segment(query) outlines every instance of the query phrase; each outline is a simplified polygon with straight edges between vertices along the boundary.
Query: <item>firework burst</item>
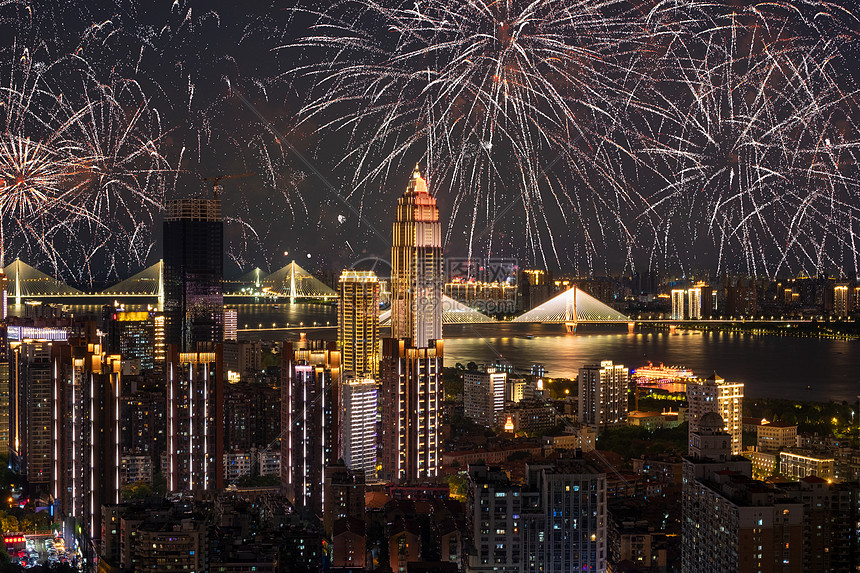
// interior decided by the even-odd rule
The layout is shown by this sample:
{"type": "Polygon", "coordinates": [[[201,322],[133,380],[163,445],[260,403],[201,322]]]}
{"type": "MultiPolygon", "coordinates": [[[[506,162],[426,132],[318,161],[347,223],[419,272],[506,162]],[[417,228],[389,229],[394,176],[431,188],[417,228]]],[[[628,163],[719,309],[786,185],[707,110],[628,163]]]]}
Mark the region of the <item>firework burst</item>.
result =
{"type": "MultiPolygon", "coordinates": [[[[449,230],[468,222],[470,252],[480,226],[491,225],[508,202],[517,201],[524,206],[526,240],[540,259],[560,259],[556,244],[548,230],[547,209],[561,215],[567,227],[581,229],[580,242],[584,244],[582,266],[598,265],[607,226],[622,222],[621,214],[640,202],[626,178],[613,171],[611,162],[627,152],[623,131],[613,120],[624,103],[624,82],[636,73],[628,67],[634,48],[635,26],[622,2],[540,0],[531,3],[425,0],[397,7],[363,0],[340,2],[326,12],[313,14],[318,19],[309,36],[290,46],[325,53],[320,62],[295,71],[313,77],[316,89],[301,113],[304,120],[318,122],[321,132],[345,133],[349,137],[343,162],[355,170],[357,190],[371,188],[407,163],[424,158],[435,189],[449,189],[454,213],[449,230]]],[[[492,250],[492,233],[488,233],[482,247],[492,250]]],[[[621,224],[621,243],[630,240],[621,224]]]]}

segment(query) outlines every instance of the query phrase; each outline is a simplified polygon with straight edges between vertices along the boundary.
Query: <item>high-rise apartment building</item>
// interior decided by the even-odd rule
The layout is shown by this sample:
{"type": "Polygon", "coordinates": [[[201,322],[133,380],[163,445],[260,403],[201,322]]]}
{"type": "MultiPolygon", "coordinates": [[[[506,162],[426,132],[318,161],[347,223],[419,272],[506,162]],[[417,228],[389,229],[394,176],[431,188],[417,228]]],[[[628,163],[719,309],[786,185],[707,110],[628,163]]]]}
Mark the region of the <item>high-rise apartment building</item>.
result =
{"type": "Polygon", "coordinates": [[[209,351],[214,344],[223,342],[223,225],[220,200],[195,198],[168,201],[163,228],[164,254],[164,307],[167,344],[177,345],[179,352],[192,352],[198,350],[197,343],[209,344],[209,351]]]}
{"type": "Polygon", "coordinates": [[[224,341],[236,342],[238,339],[238,311],[234,308],[226,308],[224,311],[224,341]]]}
{"type": "Polygon", "coordinates": [[[8,313],[8,279],[2,267],[2,262],[0,262],[0,321],[6,320],[8,313]]]}
{"type": "Polygon", "coordinates": [[[523,565],[521,570],[525,573],[583,571],[605,572],[607,568],[607,525],[606,476],[580,458],[558,460],[546,465],[527,465],[526,480],[522,502],[522,541],[523,565]]]}
{"type": "Polygon", "coordinates": [[[522,501],[522,486],[512,483],[507,474],[497,467],[474,465],[468,467],[469,484],[468,494],[468,522],[472,533],[473,549],[467,557],[468,572],[492,572],[519,573],[523,562],[522,541],[521,533],[523,529],[521,505],[522,501]]]}
{"type": "Polygon", "coordinates": [[[121,481],[121,458],[120,399],[122,365],[120,355],[106,355],[99,344],[77,341],[72,345],[59,346],[53,401],[54,418],[52,431],[54,440],[52,482],[51,490],[58,514],[64,518],[66,540],[76,539],[85,555],[90,555],[94,540],[101,537],[102,504],[119,504],[121,481]]]}
{"type": "Polygon", "coordinates": [[[224,414],[223,347],[219,342],[210,352],[179,352],[175,345],[168,346],[167,373],[167,483],[169,491],[195,492],[216,490],[224,487],[223,453],[224,449],[224,414]]]}
{"type": "Polygon", "coordinates": [[[561,458],[545,464],[527,464],[525,484],[513,483],[501,469],[474,465],[469,467],[469,525],[472,531],[473,547],[467,559],[469,571],[514,573],[588,571],[606,572],[607,568],[607,496],[606,476],[578,456],[561,458]]]}
{"type": "Polygon", "coordinates": [[[365,497],[366,487],[364,477],[361,472],[353,471],[343,464],[335,462],[325,468],[324,477],[325,500],[324,507],[324,529],[328,537],[332,535],[335,523],[339,520],[347,518],[356,518],[364,520],[365,508],[365,497]]]}
{"type": "Polygon", "coordinates": [[[701,417],[708,412],[715,412],[721,416],[725,425],[725,429],[732,437],[732,446],[731,451],[733,455],[740,455],[742,448],[742,404],[744,392],[744,383],[729,383],[714,373],[713,375],[703,380],[691,380],[687,382],[686,389],[689,409],[687,414],[690,436],[698,430],[701,417]]]}
{"type": "Polygon", "coordinates": [[[345,378],[341,386],[342,418],[342,459],[351,470],[362,472],[367,480],[375,479],[377,474],[377,425],[379,385],[374,379],[345,378]]]}
{"type": "Polygon", "coordinates": [[[12,343],[10,397],[10,463],[13,470],[24,477],[29,484],[43,487],[45,492],[50,491],[53,476],[54,446],[53,442],[54,410],[54,390],[60,366],[60,351],[65,342],[34,339],[12,343]]]}
{"type": "Polygon", "coordinates": [[[341,275],[338,287],[338,340],[342,356],[342,368],[345,375],[360,378],[378,380],[379,356],[379,283],[375,274],[371,271],[361,271],[345,270],[341,275]]]}
{"type": "Polygon", "coordinates": [[[339,395],[341,390],[341,356],[334,343],[309,342],[303,340],[295,346],[285,342],[282,354],[281,392],[282,398],[281,481],[289,499],[300,512],[309,515],[322,516],[324,501],[324,468],[337,460],[339,453],[340,419],[339,395]]]}
{"type": "Polygon", "coordinates": [[[751,465],[749,460],[731,455],[732,436],[722,430],[724,423],[720,415],[710,410],[700,418],[697,430],[691,433],[690,455],[684,459],[682,494],[682,570],[704,573],[732,571],[741,573],[765,571],[803,572],[803,532],[804,510],[802,504],[779,490],[751,479],[751,465]]]}
{"type": "Polygon", "coordinates": [[[698,283],[688,288],[680,289],[673,289],[671,292],[671,304],[672,311],[671,316],[672,320],[696,320],[704,318],[708,318],[712,315],[713,307],[713,291],[709,286],[703,283],[698,283]]]}
{"type": "Polygon", "coordinates": [[[833,314],[838,317],[847,317],[854,309],[855,303],[854,299],[855,289],[853,282],[841,282],[834,285],[833,300],[833,314]]]}
{"type": "Polygon", "coordinates": [[[411,339],[415,347],[420,348],[431,346],[433,341],[442,339],[442,314],[443,262],[441,229],[438,209],[435,198],[428,193],[427,185],[417,166],[406,190],[398,201],[393,231],[391,293],[391,337],[397,339],[411,339]]]}
{"type": "Polygon", "coordinates": [[[380,460],[383,479],[410,481],[436,477],[441,463],[441,439],[439,435],[442,410],[442,391],[440,377],[442,367],[443,345],[442,340],[434,341],[431,347],[417,347],[412,345],[411,340],[385,338],[382,347],[380,400],[382,416],[380,430],[380,460]]]}
{"type": "Polygon", "coordinates": [[[464,403],[464,415],[476,423],[489,427],[497,426],[497,415],[504,410],[506,399],[506,389],[508,374],[490,367],[485,371],[467,371],[463,373],[464,387],[463,397],[464,403]]]}
{"type": "Polygon", "coordinates": [[[592,426],[599,431],[606,428],[626,424],[628,409],[628,391],[629,371],[622,365],[615,364],[611,361],[603,361],[599,364],[587,365],[579,370],[578,396],[579,402],[579,422],[584,425],[592,426]]]}

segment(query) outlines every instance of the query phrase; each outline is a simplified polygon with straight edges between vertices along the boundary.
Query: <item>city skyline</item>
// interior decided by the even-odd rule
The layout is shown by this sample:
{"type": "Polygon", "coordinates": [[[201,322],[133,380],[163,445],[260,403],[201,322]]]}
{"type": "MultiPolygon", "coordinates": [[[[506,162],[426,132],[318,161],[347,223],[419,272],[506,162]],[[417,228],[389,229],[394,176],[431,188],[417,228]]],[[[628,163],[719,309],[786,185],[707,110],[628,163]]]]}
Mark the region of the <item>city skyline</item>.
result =
{"type": "Polygon", "coordinates": [[[646,0],[300,0],[259,2],[0,0],[0,286],[0,573],[30,569],[109,573],[182,570],[311,573],[518,573],[844,570],[860,562],[860,155],[860,4],[801,0],[759,4],[646,0]]]}

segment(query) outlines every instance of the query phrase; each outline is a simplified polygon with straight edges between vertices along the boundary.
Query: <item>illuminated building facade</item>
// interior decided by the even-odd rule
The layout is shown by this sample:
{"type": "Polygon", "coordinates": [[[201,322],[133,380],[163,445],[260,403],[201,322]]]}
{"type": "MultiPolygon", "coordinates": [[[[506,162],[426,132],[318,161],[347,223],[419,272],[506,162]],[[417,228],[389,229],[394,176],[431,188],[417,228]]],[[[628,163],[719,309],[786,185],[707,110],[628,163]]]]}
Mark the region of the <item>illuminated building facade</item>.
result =
{"type": "Polygon", "coordinates": [[[238,328],[238,311],[234,308],[226,308],[224,311],[224,340],[229,341],[236,342],[238,338],[237,334],[238,328]]]}
{"type": "Polygon", "coordinates": [[[628,385],[629,377],[628,370],[622,365],[615,364],[611,361],[603,361],[599,364],[587,365],[579,370],[578,398],[579,406],[579,422],[599,430],[625,424],[627,419],[628,409],[628,385]]]}
{"type": "Polygon", "coordinates": [[[393,231],[391,293],[391,337],[397,339],[411,339],[417,348],[432,346],[432,341],[442,340],[442,314],[443,262],[441,229],[436,201],[428,192],[426,183],[417,166],[406,190],[398,201],[393,231]]]}
{"type": "Polygon", "coordinates": [[[11,343],[10,428],[10,463],[13,470],[23,476],[29,484],[42,487],[46,492],[51,490],[54,454],[53,450],[54,402],[54,389],[60,365],[60,350],[66,343],[34,339],[11,343]]]}
{"type": "Polygon", "coordinates": [[[167,211],[163,225],[164,253],[164,312],[167,344],[177,345],[179,352],[189,352],[197,350],[197,343],[215,344],[223,341],[223,225],[220,200],[193,198],[167,201],[167,211]]]}
{"type": "Polygon", "coordinates": [[[342,385],[342,459],[351,470],[363,472],[366,479],[375,479],[377,472],[377,418],[379,387],[377,381],[370,379],[346,378],[342,385]]]}
{"type": "Polygon", "coordinates": [[[398,480],[407,482],[435,477],[438,473],[441,460],[439,429],[441,425],[442,402],[441,375],[443,351],[442,340],[434,341],[431,347],[415,347],[409,339],[385,338],[383,342],[381,366],[381,385],[380,394],[381,412],[380,453],[383,479],[398,480]]]}
{"type": "Polygon", "coordinates": [[[713,291],[709,286],[703,283],[698,283],[686,289],[673,289],[671,292],[671,306],[672,310],[671,317],[672,320],[697,320],[711,317],[713,308],[713,291]]]}
{"type": "Polygon", "coordinates": [[[119,355],[105,355],[98,344],[58,346],[57,376],[53,393],[53,463],[51,492],[60,513],[65,519],[65,536],[67,540],[77,538],[85,555],[89,552],[93,540],[101,537],[102,504],[119,504],[121,481],[121,442],[120,415],[121,360],[119,355]]]}
{"type": "Polygon", "coordinates": [[[169,491],[196,492],[223,489],[224,414],[223,345],[217,344],[212,352],[179,352],[175,345],[168,346],[167,375],[167,483],[169,491]]]}
{"type": "Polygon", "coordinates": [[[359,271],[345,270],[339,279],[338,298],[338,341],[342,356],[342,368],[344,373],[359,379],[378,379],[379,357],[379,306],[380,288],[376,275],[371,271],[359,271]]]}
{"type": "Polygon", "coordinates": [[[854,301],[855,289],[852,283],[847,282],[843,283],[838,283],[834,286],[833,307],[833,312],[836,317],[848,317],[850,313],[854,310],[855,300],[854,301]]]}
{"type": "Polygon", "coordinates": [[[108,352],[119,354],[124,362],[139,361],[141,371],[149,371],[157,368],[163,372],[164,364],[166,357],[166,349],[164,335],[164,317],[161,313],[151,309],[143,311],[126,311],[121,308],[115,309],[106,306],[105,319],[105,329],[107,333],[106,348],[108,352]]]}
{"type": "Polygon", "coordinates": [[[0,266],[0,320],[5,321],[8,315],[8,279],[4,272],[1,263],[0,266]]]}
{"type": "Polygon", "coordinates": [[[467,371],[463,373],[464,387],[463,397],[464,403],[464,415],[476,423],[489,427],[495,427],[497,415],[504,410],[506,398],[507,373],[499,371],[491,367],[484,371],[467,371]]]}
{"type": "Polygon", "coordinates": [[[697,431],[699,427],[699,421],[707,412],[714,412],[720,415],[725,425],[725,429],[732,437],[732,444],[731,451],[732,455],[740,455],[742,451],[742,404],[744,392],[744,383],[729,383],[715,374],[705,380],[687,381],[687,390],[688,408],[687,417],[690,435],[697,431]]]}
{"type": "Polygon", "coordinates": [[[779,452],[779,463],[780,473],[789,479],[795,480],[813,476],[826,480],[831,480],[835,477],[834,473],[835,459],[831,456],[820,454],[814,452],[797,449],[779,452]]]}
{"type": "Polygon", "coordinates": [[[339,396],[341,391],[341,355],[333,343],[308,342],[303,340],[295,347],[290,343],[284,343],[282,354],[281,411],[281,481],[289,499],[302,514],[320,516],[323,510],[324,496],[324,468],[338,459],[339,450],[340,420],[339,396]]]}

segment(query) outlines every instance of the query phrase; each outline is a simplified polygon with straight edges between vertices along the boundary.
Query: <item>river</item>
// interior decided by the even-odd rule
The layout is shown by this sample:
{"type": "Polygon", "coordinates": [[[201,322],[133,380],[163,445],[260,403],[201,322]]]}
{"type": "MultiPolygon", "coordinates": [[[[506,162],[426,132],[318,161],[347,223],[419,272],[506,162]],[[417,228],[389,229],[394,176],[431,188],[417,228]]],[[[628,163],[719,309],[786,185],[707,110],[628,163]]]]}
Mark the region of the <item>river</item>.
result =
{"type": "MultiPolygon", "coordinates": [[[[502,358],[526,373],[534,363],[543,364],[549,377],[574,377],[582,365],[608,359],[634,369],[647,363],[686,366],[702,377],[715,372],[727,380],[744,382],[746,397],[779,397],[797,400],[856,400],[860,392],[860,341],[772,336],[741,333],[680,331],[676,334],[660,331],[645,331],[628,334],[626,328],[582,329],[575,334],[566,333],[561,325],[528,325],[504,323],[487,325],[454,325],[445,327],[445,364],[487,363],[502,358]]],[[[239,328],[283,327],[335,325],[337,319],[335,306],[306,304],[254,305],[237,305],[239,328]]],[[[242,337],[280,340],[297,336],[296,331],[264,330],[243,333],[242,337]]],[[[309,327],[307,336],[329,339],[336,338],[335,328],[315,330],[309,327]]],[[[91,305],[86,307],[71,307],[76,314],[97,314],[99,306],[91,305]]]]}

